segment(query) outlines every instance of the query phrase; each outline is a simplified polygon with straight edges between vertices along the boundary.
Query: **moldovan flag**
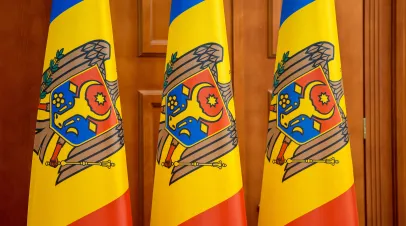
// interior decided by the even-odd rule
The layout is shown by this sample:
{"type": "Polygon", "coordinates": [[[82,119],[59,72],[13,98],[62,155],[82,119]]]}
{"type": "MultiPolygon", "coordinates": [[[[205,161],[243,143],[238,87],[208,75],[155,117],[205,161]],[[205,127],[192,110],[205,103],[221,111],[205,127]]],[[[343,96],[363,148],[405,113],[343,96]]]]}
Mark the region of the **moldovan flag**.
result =
{"type": "Polygon", "coordinates": [[[151,226],[198,226],[202,225],[223,226],[245,226],[246,222],[244,198],[235,117],[234,101],[232,89],[229,54],[227,41],[223,1],[215,0],[172,0],[164,85],[162,99],[156,160],[151,222],[151,226]]]}
{"type": "Polygon", "coordinates": [[[32,164],[28,217],[28,226],[64,226],[68,225],[81,226],[132,226],[130,202],[120,100],[118,87],[111,21],[110,16],[109,0],[53,0],[45,60],[40,89],[40,101],[38,108],[32,164]]]}
{"type": "Polygon", "coordinates": [[[272,96],[269,108],[269,121],[259,220],[259,226],[358,226],[358,220],[351,154],[345,100],[344,96],[334,0],[284,0],[282,9],[272,96]]]}

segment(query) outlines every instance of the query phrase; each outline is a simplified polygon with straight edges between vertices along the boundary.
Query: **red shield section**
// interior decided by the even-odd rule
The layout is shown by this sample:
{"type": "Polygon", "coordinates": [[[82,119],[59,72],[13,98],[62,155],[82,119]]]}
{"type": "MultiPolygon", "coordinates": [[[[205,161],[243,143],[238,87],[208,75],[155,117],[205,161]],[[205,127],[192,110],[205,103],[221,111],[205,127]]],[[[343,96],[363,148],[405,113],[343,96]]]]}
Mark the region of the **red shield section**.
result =
{"type": "Polygon", "coordinates": [[[317,69],[298,79],[295,83],[303,87],[307,87],[307,85],[314,81],[321,81],[324,85],[319,85],[312,88],[310,93],[310,97],[311,101],[317,112],[324,114],[329,113],[334,108],[334,114],[330,118],[326,119],[322,119],[315,117],[313,118],[321,124],[320,131],[321,134],[329,130],[334,127],[341,122],[341,118],[340,114],[338,110],[337,104],[328,82],[321,68],[317,68],[317,69]]]}

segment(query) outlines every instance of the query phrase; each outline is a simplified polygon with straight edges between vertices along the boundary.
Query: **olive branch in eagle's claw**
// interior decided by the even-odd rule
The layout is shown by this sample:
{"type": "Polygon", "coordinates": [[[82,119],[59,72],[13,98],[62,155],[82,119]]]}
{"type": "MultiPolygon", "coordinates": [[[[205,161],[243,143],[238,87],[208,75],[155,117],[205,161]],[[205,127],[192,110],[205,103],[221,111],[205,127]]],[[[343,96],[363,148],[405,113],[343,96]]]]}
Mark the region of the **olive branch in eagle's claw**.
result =
{"type": "MultiPolygon", "coordinates": [[[[227,167],[227,164],[223,163],[220,159],[220,161],[211,163],[207,163],[191,162],[181,162],[175,161],[177,162],[172,162],[171,165],[176,167],[177,166],[192,166],[196,167],[203,166],[209,166],[214,167],[220,169],[224,168],[222,167],[227,167]]],[[[162,166],[165,166],[165,163],[161,163],[162,166]]]]}
{"type": "MultiPolygon", "coordinates": [[[[97,165],[103,167],[105,167],[109,169],[113,167],[115,167],[115,163],[114,163],[109,160],[108,161],[94,162],[81,161],[79,162],[72,162],[60,161],[59,160],[58,165],[62,166],[69,165],[80,165],[84,166],[89,165],[97,165]]],[[[48,166],[50,166],[50,162],[48,160],[45,165],[48,166]]]]}
{"type": "MultiPolygon", "coordinates": [[[[337,160],[333,157],[329,159],[320,160],[306,159],[289,159],[285,160],[285,163],[289,163],[287,164],[294,163],[310,163],[308,164],[315,163],[322,163],[329,164],[333,166],[339,163],[339,160],[337,160]]],[[[276,160],[272,160],[273,165],[274,164],[277,164],[277,162],[276,160]]]]}

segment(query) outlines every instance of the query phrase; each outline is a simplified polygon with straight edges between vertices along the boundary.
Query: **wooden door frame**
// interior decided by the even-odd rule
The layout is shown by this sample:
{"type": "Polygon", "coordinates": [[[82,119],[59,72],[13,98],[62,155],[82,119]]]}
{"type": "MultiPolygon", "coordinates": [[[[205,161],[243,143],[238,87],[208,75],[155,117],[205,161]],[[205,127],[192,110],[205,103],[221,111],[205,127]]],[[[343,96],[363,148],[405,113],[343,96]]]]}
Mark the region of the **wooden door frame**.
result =
{"type": "Polygon", "coordinates": [[[405,164],[406,158],[406,122],[405,118],[406,114],[406,91],[405,87],[406,83],[406,13],[406,2],[403,0],[393,0],[392,3],[394,7],[393,12],[393,23],[392,28],[394,29],[393,34],[393,53],[395,60],[393,61],[394,65],[394,81],[392,86],[393,102],[393,111],[394,126],[393,130],[396,134],[394,137],[394,148],[395,152],[394,156],[395,172],[395,186],[396,196],[395,202],[397,225],[406,225],[406,217],[404,213],[406,212],[406,193],[405,189],[406,183],[406,168],[405,164]]]}
{"type": "Polygon", "coordinates": [[[394,205],[393,201],[394,195],[393,189],[392,138],[392,124],[391,120],[392,112],[392,95],[391,91],[392,81],[392,62],[391,17],[392,5],[388,3],[392,0],[364,0],[364,57],[365,104],[366,132],[365,156],[366,176],[366,195],[365,199],[366,207],[366,224],[369,226],[383,226],[394,225],[393,219],[394,205]]]}
{"type": "Polygon", "coordinates": [[[406,14],[406,4],[404,0],[364,0],[364,54],[365,84],[364,88],[365,94],[366,142],[365,156],[366,166],[366,221],[368,226],[406,225],[406,217],[404,213],[406,209],[406,192],[404,188],[406,184],[406,168],[404,164],[406,160],[406,122],[403,118],[406,114],[406,91],[405,87],[406,81],[406,14]]]}

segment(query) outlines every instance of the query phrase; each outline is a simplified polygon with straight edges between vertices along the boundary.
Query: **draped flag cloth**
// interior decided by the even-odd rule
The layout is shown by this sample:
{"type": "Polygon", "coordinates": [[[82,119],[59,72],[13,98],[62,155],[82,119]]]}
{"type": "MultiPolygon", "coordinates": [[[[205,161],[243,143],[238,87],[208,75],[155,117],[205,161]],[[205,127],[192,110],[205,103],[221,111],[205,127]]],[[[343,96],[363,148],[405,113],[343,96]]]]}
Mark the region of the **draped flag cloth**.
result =
{"type": "Polygon", "coordinates": [[[173,0],[171,5],[169,36],[163,90],[156,161],[151,221],[151,226],[173,226],[177,225],[188,226],[210,225],[215,226],[246,226],[246,221],[244,199],[235,117],[235,111],[231,80],[230,64],[225,22],[223,2],[216,0],[173,0]]]}
{"type": "Polygon", "coordinates": [[[42,81],[40,88],[40,101],[38,108],[32,164],[28,217],[28,225],[37,226],[64,226],[68,225],[83,226],[128,226],[132,224],[127,171],[124,143],[120,100],[119,96],[109,4],[109,0],[53,0],[52,8],[42,81]]]}
{"type": "Polygon", "coordinates": [[[358,226],[358,221],[350,144],[348,132],[347,117],[342,78],[334,0],[284,0],[282,9],[272,96],[269,107],[269,121],[260,207],[259,226],[278,226],[282,225],[293,226],[358,226]]]}

